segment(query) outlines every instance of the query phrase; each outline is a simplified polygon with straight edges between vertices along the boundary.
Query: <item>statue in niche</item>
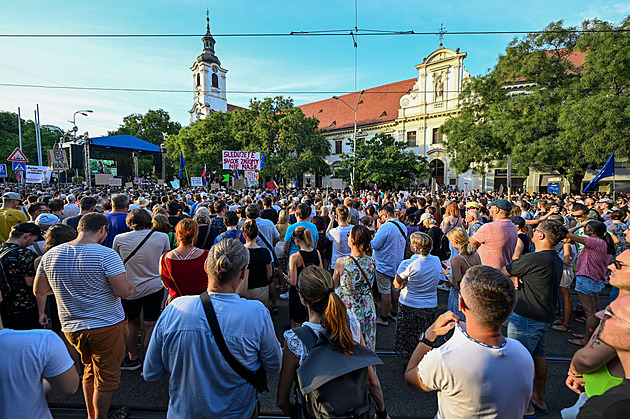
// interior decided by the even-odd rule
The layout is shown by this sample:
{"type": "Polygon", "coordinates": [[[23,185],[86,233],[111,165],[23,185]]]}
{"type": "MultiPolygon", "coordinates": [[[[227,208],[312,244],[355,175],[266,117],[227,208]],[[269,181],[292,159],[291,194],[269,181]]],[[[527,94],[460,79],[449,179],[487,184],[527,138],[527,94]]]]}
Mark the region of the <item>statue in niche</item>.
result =
{"type": "Polygon", "coordinates": [[[441,76],[440,76],[436,79],[435,86],[435,96],[436,100],[441,100],[443,99],[444,91],[444,84],[441,76]]]}

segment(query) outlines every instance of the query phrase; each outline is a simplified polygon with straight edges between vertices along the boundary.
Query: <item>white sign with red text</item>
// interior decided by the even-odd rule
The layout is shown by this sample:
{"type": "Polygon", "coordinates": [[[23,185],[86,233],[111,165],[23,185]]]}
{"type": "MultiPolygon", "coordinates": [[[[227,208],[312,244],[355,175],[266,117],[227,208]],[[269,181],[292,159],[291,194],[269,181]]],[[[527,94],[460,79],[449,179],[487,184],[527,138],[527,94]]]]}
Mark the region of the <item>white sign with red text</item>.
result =
{"type": "Polygon", "coordinates": [[[223,150],[223,170],[239,170],[256,171],[260,169],[261,156],[259,152],[235,151],[223,150]]]}
{"type": "Polygon", "coordinates": [[[51,172],[47,166],[43,166],[27,165],[26,168],[26,178],[25,182],[30,184],[31,183],[49,183],[50,179],[51,172]]]}

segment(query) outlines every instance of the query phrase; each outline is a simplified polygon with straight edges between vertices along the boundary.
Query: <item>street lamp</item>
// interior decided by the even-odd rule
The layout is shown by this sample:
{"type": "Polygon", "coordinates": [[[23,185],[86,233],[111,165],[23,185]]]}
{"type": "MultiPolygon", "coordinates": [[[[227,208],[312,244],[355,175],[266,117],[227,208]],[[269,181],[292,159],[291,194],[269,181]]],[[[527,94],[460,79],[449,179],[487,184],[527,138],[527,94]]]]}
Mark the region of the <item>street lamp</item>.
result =
{"type": "Polygon", "coordinates": [[[77,110],[73,115],[73,120],[67,122],[72,122],[73,126],[74,139],[76,140],[76,134],[78,130],[77,126],[76,125],[76,115],[79,114],[83,115],[84,116],[88,116],[88,113],[93,113],[93,110],[77,110]]]}
{"type": "Polygon", "coordinates": [[[359,106],[361,96],[365,93],[365,90],[362,90],[359,95],[357,99],[357,103],[354,108],[342,99],[336,95],[331,98],[341,101],[343,103],[353,111],[355,115],[354,122],[353,147],[353,162],[352,169],[351,186],[353,191],[355,191],[354,181],[355,183],[356,150],[357,125],[358,104],[359,106]]]}

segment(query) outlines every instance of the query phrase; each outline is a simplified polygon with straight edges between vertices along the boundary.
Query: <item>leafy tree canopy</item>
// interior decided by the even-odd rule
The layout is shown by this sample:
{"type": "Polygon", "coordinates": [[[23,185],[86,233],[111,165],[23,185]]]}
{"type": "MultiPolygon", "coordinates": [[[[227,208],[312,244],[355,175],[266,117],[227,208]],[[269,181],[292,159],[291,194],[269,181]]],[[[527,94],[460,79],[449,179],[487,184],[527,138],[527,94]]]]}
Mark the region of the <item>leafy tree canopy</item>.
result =
{"type": "Polygon", "coordinates": [[[360,184],[374,183],[383,188],[393,188],[405,186],[411,184],[415,179],[428,177],[430,172],[427,160],[424,156],[420,156],[410,151],[405,151],[406,143],[398,141],[388,134],[380,133],[365,141],[357,142],[356,151],[356,158],[345,153],[341,155],[341,168],[337,170],[336,175],[349,181],[351,177],[353,165],[355,165],[355,183],[360,184]]]}
{"type": "Polygon", "coordinates": [[[461,94],[462,105],[460,114],[446,122],[440,130],[447,135],[447,148],[452,157],[451,163],[460,173],[471,169],[482,174],[488,166],[503,163],[509,153],[518,172],[526,174],[530,167],[539,170],[555,170],[569,179],[573,191],[577,191],[587,169],[600,167],[614,150],[619,157],[628,157],[630,153],[630,70],[630,37],[619,29],[630,29],[630,15],[618,26],[599,20],[588,20],[582,23],[582,32],[576,32],[577,27],[564,27],[562,21],[549,24],[543,32],[529,35],[520,40],[514,39],[493,69],[485,75],[469,79],[461,94]]]}
{"type": "Polygon", "coordinates": [[[150,110],[145,114],[132,114],[123,118],[123,122],[117,130],[107,132],[109,136],[118,135],[131,135],[156,145],[162,144],[167,136],[177,134],[182,127],[180,123],[176,121],[172,121],[168,112],[161,109],[156,110],[150,110]]]}

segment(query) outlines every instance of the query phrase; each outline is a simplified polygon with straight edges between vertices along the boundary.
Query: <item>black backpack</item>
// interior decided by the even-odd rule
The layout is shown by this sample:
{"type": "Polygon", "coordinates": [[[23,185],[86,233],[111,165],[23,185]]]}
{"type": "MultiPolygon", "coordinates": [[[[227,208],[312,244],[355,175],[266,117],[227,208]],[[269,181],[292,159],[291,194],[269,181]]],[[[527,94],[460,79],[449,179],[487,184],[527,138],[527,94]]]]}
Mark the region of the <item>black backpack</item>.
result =
{"type": "Polygon", "coordinates": [[[381,360],[369,349],[356,343],[350,356],[335,350],[331,342],[325,335],[319,336],[308,326],[303,326],[292,330],[303,343],[307,351],[308,355],[297,370],[298,385],[296,386],[297,418],[322,419],[326,418],[369,419],[371,402],[368,385],[368,366],[383,364],[381,360]]]}
{"type": "Polygon", "coordinates": [[[451,255],[450,244],[447,235],[442,232],[441,231],[440,248],[440,253],[439,257],[441,261],[444,261],[449,259],[451,255]]]}

